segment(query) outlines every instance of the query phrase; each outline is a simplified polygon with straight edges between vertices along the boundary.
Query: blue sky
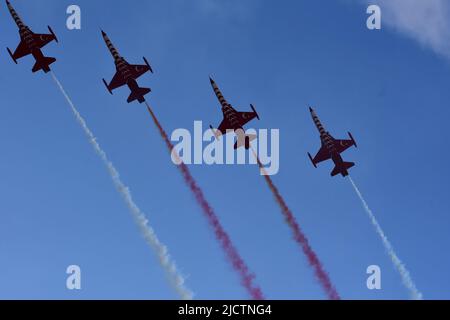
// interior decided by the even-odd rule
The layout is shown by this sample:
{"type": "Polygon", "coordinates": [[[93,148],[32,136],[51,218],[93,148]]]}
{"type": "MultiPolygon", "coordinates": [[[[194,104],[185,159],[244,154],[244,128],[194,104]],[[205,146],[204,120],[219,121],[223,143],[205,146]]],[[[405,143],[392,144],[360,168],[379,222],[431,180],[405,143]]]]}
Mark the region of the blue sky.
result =
{"type": "MultiPolygon", "coordinates": [[[[366,15],[363,1],[332,1],[325,6],[317,1],[159,0],[145,2],[76,1],[82,10],[82,31],[69,31],[65,26],[67,1],[44,0],[29,2],[14,0],[13,5],[34,32],[45,32],[47,23],[53,27],[61,43],[47,46],[44,54],[58,58],[53,68],[121,175],[187,279],[187,284],[199,299],[244,299],[248,297],[219,247],[200,210],[173,164],[143,105],[125,103],[129,90],[125,88],[110,96],[100,79],[113,77],[114,65],[99,32],[102,27],[129,63],[141,63],[144,54],[152,64],[156,74],[143,76],[138,83],[153,88],[148,98],[168,133],[177,128],[192,128],[194,119],[217,125],[222,116],[207,77],[212,74],[231,104],[246,111],[252,102],[262,118],[254,127],[280,129],[280,172],[273,177],[343,298],[352,299],[405,299],[409,297],[348,181],[340,177],[330,178],[331,162],[313,169],[305,152],[316,152],[321,144],[307,107],[313,105],[325,126],[337,138],[344,138],[350,130],[360,146],[345,153],[344,159],[358,163],[350,172],[426,299],[450,299],[449,217],[448,190],[450,152],[446,149],[450,68],[445,54],[392,21],[387,21],[381,31],[370,31],[365,27],[366,15]],[[382,268],[382,291],[371,291],[366,288],[366,268],[374,263],[382,268]]],[[[151,250],[147,247],[101,162],[97,158],[49,75],[31,73],[32,58],[24,58],[16,67],[4,50],[1,60],[0,170],[1,217],[0,230],[0,298],[77,299],[175,299],[151,250]],[[65,288],[67,265],[78,264],[82,270],[82,291],[70,291],[65,288]]],[[[267,297],[274,299],[325,299],[303,254],[294,242],[274,200],[255,166],[190,166],[193,173],[267,297]]],[[[15,25],[3,3],[0,9],[3,47],[15,48],[19,38],[15,25]]]]}

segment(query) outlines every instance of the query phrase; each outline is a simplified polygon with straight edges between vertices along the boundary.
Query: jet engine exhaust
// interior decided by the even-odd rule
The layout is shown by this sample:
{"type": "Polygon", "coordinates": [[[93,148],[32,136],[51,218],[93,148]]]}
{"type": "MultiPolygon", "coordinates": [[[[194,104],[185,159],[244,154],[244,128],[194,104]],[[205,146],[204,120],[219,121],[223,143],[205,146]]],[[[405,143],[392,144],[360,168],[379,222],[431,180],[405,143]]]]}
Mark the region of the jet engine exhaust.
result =
{"type": "MultiPolygon", "coordinates": [[[[187,166],[181,161],[178,167],[186,183],[194,195],[196,200],[200,206],[208,221],[214,231],[216,239],[218,240],[227,257],[231,263],[234,270],[239,274],[242,284],[253,299],[258,300],[264,299],[262,291],[254,282],[254,275],[250,272],[248,267],[240,255],[226,232],[222,226],[218,217],[206,199],[202,191],[191,174],[187,166]]],[[[146,101],[146,106],[166,145],[169,151],[171,153],[174,147],[167,134],[160,123],[149,104],[146,101]]]]}
{"type": "Polygon", "coordinates": [[[402,281],[404,285],[408,290],[410,294],[411,299],[416,300],[423,300],[423,295],[417,288],[409,272],[403,262],[399,258],[396,253],[392,245],[385,234],[374,215],[372,211],[365,200],[362,194],[351,177],[349,175],[349,180],[357,195],[362,203],[363,206],[376,232],[381,239],[386,251],[395,267],[399,273],[401,277],[402,281]]]}
{"type": "Polygon", "coordinates": [[[66,92],[54,73],[51,71],[52,78],[65,98],[75,116],[77,121],[88,138],[90,143],[99,157],[107,168],[111,178],[117,190],[121,195],[134,219],[139,227],[141,233],[150,247],[157,255],[159,263],[165,271],[168,280],[172,287],[183,300],[192,300],[193,294],[185,285],[185,280],[178,270],[175,263],[172,259],[168,252],[168,248],[162,243],[161,243],[152,227],[150,225],[145,215],[135,203],[129,189],[122,181],[118,172],[96,140],[94,135],[66,92]]]}
{"type": "MultiPolygon", "coordinates": [[[[310,245],[308,239],[301,229],[295,217],[287,205],[284,199],[278,189],[273,182],[269,175],[265,174],[264,176],[265,180],[274,196],[277,203],[280,207],[286,222],[293,232],[294,239],[301,247],[307,258],[308,262],[313,269],[317,279],[325,291],[329,299],[334,300],[340,300],[340,296],[331,281],[322,264],[314,251],[310,245]]],[[[256,159],[261,170],[265,172],[265,170],[256,153],[252,147],[253,154],[256,159]]]]}

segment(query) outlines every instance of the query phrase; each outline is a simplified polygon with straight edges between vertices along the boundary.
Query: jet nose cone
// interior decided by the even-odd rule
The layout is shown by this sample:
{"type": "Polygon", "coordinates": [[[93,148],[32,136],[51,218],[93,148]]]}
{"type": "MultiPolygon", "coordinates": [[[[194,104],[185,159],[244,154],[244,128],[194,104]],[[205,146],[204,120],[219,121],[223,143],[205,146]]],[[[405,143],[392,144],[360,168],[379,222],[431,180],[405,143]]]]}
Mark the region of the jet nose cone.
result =
{"type": "Polygon", "coordinates": [[[211,76],[209,78],[211,84],[214,85],[215,83],[211,76]]]}
{"type": "Polygon", "coordinates": [[[310,108],[309,106],[309,111],[312,112],[314,111],[311,106],[310,108]]]}
{"type": "Polygon", "coordinates": [[[7,0],[6,0],[6,4],[9,6],[10,6],[10,2],[7,0]]]}
{"type": "Polygon", "coordinates": [[[106,34],[103,30],[102,30],[101,29],[102,36],[104,36],[105,38],[106,34]]]}

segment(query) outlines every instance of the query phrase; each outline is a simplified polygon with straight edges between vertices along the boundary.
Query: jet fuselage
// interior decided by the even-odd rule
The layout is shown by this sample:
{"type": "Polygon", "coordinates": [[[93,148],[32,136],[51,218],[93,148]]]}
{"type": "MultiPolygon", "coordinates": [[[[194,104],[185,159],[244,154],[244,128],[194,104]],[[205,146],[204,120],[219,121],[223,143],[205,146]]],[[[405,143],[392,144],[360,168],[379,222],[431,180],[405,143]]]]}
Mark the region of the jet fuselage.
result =
{"type": "MultiPolygon", "coordinates": [[[[130,83],[129,85],[130,80],[135,80],[132,76],[132,72],[131,74],[129,67],[130,69],[129,63],[120,55],[118,51],[112,43],[108,36],[107,37],[106,33],[102,32],[103,37],[106,44],[114,60],[115,65],[117,70],[128,85],[131,90],[130,83]]],[[[136,81],[134,81],[136,84],[137,85],[136,81]]]]}
{"type": "Polygon", "coordinates": [[[241,129],[243,132],[244,130],[240,124],[239,120],[238,113],[227,101],[224,97],[222,93],[216,83],[211,79],[210,79],[213,89],[221,105],[221,109],[224,117],[228,122],[231,126],[234,131],[241,129]]]}

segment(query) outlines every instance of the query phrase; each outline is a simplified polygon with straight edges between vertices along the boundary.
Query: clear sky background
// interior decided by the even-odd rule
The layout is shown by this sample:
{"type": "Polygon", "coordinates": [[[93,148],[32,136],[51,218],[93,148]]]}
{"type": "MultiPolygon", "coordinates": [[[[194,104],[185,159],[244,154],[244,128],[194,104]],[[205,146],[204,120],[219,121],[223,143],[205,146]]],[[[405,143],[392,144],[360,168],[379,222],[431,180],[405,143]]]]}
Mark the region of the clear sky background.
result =
{"type": "MultiPolygon", "coordinates": [[[[409,296],[349,183],[341,177],[330,178],[331,162],[314,169],[305,153],[318,151],[320,140],[307,109],[312,105],[334,138],[345,138],[347,130],[352,132],[360,148],[347,151],[343,159],[358,163],[350,172],[425,298],[432,299],[450,298],[449,168],[448,129],[450,92],[449,87],[450,68],[446,49],[416,34],[401,21],[387,11],[381,32],[366,29],[366,6],[363,1],[285,1],[231,0],[75,1],[82,9],[82,31],[70,31],[65,27],[66,9],[73,1],[50,0],[30,1],[17,0],[12,3],[33,32],[43,33],[49,23],[61,40],[46,47],[43,52],[58,59],[53,68],[146,215],[187,279],[187,284],[199,299],[248,299],[195,201],[169,157],[164,145],[143,105],[125,103],[129,91],[125,87],[110,96],[100,79],[110,80],[115,71],[113,61],[102,39],[99,28],[104,29],[129,63],[141,63],[145,54],[156,72],[141,78],[139,84],[154,89],[148,98],[168,133],[177,128],[192,129],[194,119],[218,125],[222,118],[220,107],[207,78],[212,74],[230,103],[246,112],[253,102],[262,120],[252,123],[256,128],[280,128],[280,173],[273,178],[300,223],[343,299],[405,299],[409,296]],[[374,263],[382,268],[382,290],[372,292],[366,288],[366,268],[374,263]]],[[[49,75],[31,73],[33,58],[25,58],[16,66],[2,49],[0,80],[0,173],[0,298],[79,299],[176,299],[152,251],[147,247],[123,202],[49,75]],[[73,263],[82,268],[82,291],[66,290],[66,268],[73,263]]],[[[280,210],[255,166],[190,166],[193,174],[268,298],[279,299],[324,299],[324,294],[280,214],[280,210]]],[[[1,46],[15,49],[20,37],[4,3],[0,3],[1,46]]],[[[406,1],[396,1],[403,4],[404,14],[421,8],[405,8],[406,1]]]]}

